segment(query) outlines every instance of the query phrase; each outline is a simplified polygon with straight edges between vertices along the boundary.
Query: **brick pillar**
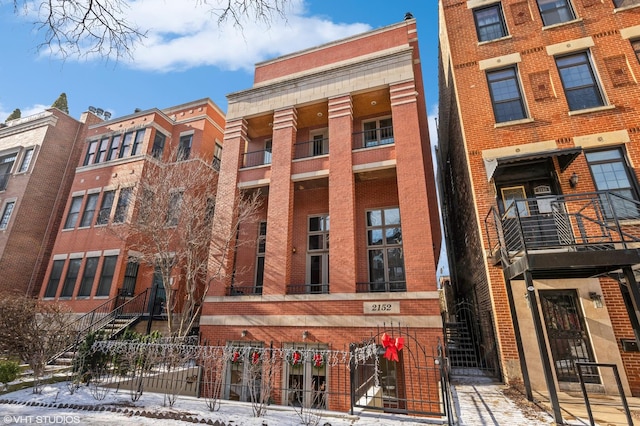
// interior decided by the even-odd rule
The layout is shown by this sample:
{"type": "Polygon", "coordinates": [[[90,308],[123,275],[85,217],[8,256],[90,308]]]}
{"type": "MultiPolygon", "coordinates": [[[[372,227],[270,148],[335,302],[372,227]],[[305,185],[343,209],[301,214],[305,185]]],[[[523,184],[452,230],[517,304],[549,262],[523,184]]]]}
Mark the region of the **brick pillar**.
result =
{"type": "Polygon", "coordinates": [[[347,95],[329,99],[329,152],[330,158],[329,191],[330,235],[330,253],[329,258],[330,280],[330,293],[354,293],[356,280],[355,207],[355,185],[352,162],[353,107],[351,97],[347,95]]]}
{"type": "Polygon", "coordinates": [[[290,284],[292,255],[293,214],[294,188],[291,179],[291,172],[294,144],[296,140],[297,126],[297,113],[294,107],[274,112],[273,125],[271,173],[269,191],[269,198],[267,214],[267,229],[263,294],[285,294],[286,285],[290,284]]]}
{"type": "Polygon", "coordinates": [[[208,266],[208,277],[215,276],[222,267],[222,273],[220,278],[213,281],[208,292],[208,296],[224,296],[225,288],[230,285],[234,258],[232,250],[223,250],[223,244],[231,238],[235,238],[235,218],[234,213],[236,209],[238,192],[237,187],[239,170],[242,165],[242,156],[247,138],[247,123],[242,119],[226,122],[226,126],[216,198],[216,205],[213,222],[213,235],[219,238],[212,238],[209,255],[208,266]]]}
{"type": "Polygon", "coordinates": [[[431,150],[424,150],[421,141],[420,122],[414,82],[405,82],[391,86],[390,91],[394,136],[396,150],[398,195],[400,208],[403,239],[403,248],[407,286],[407,291],[436,291],[436,267],[433,248],[427,184],[427,180],[434,181],[434,176],[425,176],[425,161],[431,161],[423,157],[431,150]]]}

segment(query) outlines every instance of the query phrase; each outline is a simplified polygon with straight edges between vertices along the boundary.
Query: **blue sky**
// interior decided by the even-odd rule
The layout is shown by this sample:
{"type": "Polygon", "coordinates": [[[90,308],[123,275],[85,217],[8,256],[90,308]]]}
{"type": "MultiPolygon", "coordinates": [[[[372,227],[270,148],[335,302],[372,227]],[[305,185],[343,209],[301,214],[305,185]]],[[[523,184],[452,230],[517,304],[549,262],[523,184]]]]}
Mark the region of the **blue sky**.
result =
{"type": "Polygon", "coordinates": [[[130,114],[136,109],[165,108],[207,97],[211,98],[224,112],[227,108],[226,94],[252,87],[254,63],[258,62],[402,21],[406,12],[411,12],[417,20],[420,50],[433,145],[436,139],[434,118],[437,114],[437,1],[430,0],[290,0],[286,21],[275,19],[268,28],[253,22],[245,23],[242,33],[230,25],[218,27],[216,19],[199,6],[204,2],[196,0],[125,0],[130,3],[129,18],[149,34],[134,51],[132,60],[116,62],[98,58],[90,59],[69,57],[64,60],[51,51],[36,49],[44,38],[35,31],[32,17],[14,13],[12,1],[0,1],[0,123],[16,108],[20,108],[24,117],[41,111],[51,105],[62,91],[67,94],[70,115],[76,118],[91,105],[111,112],[113,118],[130,114]]]}
{"type": "Polygon", "coordinates": [[[71,116],[77,117],[91,105],[110,111],[114,117],[130,114],[136,108],[169,107],[208,96],[226,112],[226,94],[252,87],[253,65],[257,62],[401,21],[408,10],[416,17],[430,116],[434,113],[437,100],[437,2],[430,0],[291,0],[287,22],[276,20],[268,29],[252,23],[246,25],[243,34],[230,26],[218,28],[215,19],[197,6],[198,0],[138,0],[131,3],[130,17],[150,34],[134,52],[132,61],[111,61],[70,58],[63,60],[49,51],[36,51],[42,36],[36,33],[31,18],[14,14],[12,1],[0,2],[0,122],[14,109],[20,108],[24,116],[48,106],[63,92],[67,94],[71,116]]]}

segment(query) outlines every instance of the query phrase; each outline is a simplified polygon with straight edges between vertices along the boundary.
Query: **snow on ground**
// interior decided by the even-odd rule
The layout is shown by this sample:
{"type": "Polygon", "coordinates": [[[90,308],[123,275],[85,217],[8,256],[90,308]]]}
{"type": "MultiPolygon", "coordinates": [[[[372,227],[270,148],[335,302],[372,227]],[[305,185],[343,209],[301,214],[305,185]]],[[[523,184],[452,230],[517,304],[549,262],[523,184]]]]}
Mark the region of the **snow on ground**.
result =
{"type": "MultiPolygon", "coordinates": [[[[88,386],[82,386],[71,394],[66,381],[45,386],[41,394],[33,394],[32,387],[0,396],[0,425],[37,424],[60,424],[101,425],[123,424],[150,425],[166,424],[177,425],[191,425],[202,420],[220,421],[226,425],[243,426],[297,426],[303,423],[301,417],[292,407],[268,406],[266,415],[260,418],[253,417],[252,404],[222,400],[220,411],[210,412],[203,398],[179,397],[172,408],[165,400],[165,395],[145,392],[137,402],[132,402],[128,389],[110,389],[103,400],[97,400],[88,386]],[[192,422],[157,418],[183,414],[192,418],[192,422]],[[16,401],[20,404],[10,404],[5,401],[16,401]],[[83,408],[72,408],[68,405],[80,406],[83,408]],[[102,409],[115,411],[89,411],[102,409]]],[[[438,419],[422,419],[413,417],[372,412],[359,411],[352,415],[336,412],[313,410],[319,417],[318,426],[376,426],[421,425],[428,423],[443,423],[438,419]]]]}

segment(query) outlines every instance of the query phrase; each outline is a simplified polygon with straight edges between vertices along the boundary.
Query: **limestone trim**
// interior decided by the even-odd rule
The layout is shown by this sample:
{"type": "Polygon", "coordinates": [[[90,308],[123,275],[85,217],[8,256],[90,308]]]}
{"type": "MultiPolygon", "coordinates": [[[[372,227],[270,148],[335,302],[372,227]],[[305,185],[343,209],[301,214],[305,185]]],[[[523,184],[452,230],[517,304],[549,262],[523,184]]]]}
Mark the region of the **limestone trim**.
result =
{"type": "Polygon", "coordinates": [[[205,303],[213,303],[226,302],[233,303],[260,302],[275,303],[299,301],[320,301],[324,302],[331,301],[366,301],[379,300],[383,301],[390,300],[432,300],[440,298],[438,291],[422,291],[424,292],[384,293],[344,293],[324,294],[302,295],[271,295],[249,296],[235,296],[231,297],[223,296],[209,296],[205,298],[205,303]]]}
{"type": "MultiPolygon", "coordinates": [[[[358,173],[368,171],[372,171],[385,169],[392,168],[396,166],[396,159],[389,159],[391,160],[386,160],[378,162],[367,163],[367,164],[354,165],[352,169],[354,173],[358,173]]],[[[376,149],[380,147],[374,147],[371,149],[376,149]]]]}
{"type": "Polygon", "coordinates": [[[605,132],[579,136],[574,136],[573,140],[576,147],[588,148],[615,145],[619,145],[629,143],[631,140],[627,130],[618,130],[620,131],[605,132]]]}
{"type": "Polygon", "coordinates": [[[295,182],[309,180],[321,177],[325,177],[329,176],[329,170],[327,169],[322,169],[324,170],[320,170],[311,172],[300,173],[291,175],[291,181],[295,182]]]}
{"type": "Polygon", "coordinates": [[[640,37],[640,25],[635,26],[621,29],[620,32],[621,38],[625,39],[629,39],[633,38],[640,37]]]}
{"type": "Polygon", "coordinates": [[[522,61],[520,53],[516,52],[511,54],[501,56],[478,61],[479,69],[484,70],[503,67],[506,66],[521,62],[522,61]]]}
{"type": "Polygon", "coordinates": [[[203,315],[200,320],[200,326],[233,326],[256,327],[301,327],[342,328],[371,328],[373,324],[394,323],[413,328],[442,328],[442,320],[440,316],[416,316],[394,315],[383,316],[361,315],[267,315],[263,316],[251,315],[203,315]]]}
{"type": "Polygon", "coordinates": [[[553,56],[588,49],[594,46],[595,44],[592,37],[583,37],[585,38],[576,39],[563,42],[547,46],[546,49],[548,55],[553,56]]]}
{"type": "Polygon", "coordinates": [[[467,7],[468,9],[472,9],[497,3],[501,2],[498,0],[468,0],[467,3],[467,7]]]}
{"type": "Polygon", "coordinates": [[[262,179],[250,181],[240,182],[237,185],[239,189],[247,189],[260,187],[269,186],[270,184],[270,178],[265,178],[267,179],[262,179]]]}

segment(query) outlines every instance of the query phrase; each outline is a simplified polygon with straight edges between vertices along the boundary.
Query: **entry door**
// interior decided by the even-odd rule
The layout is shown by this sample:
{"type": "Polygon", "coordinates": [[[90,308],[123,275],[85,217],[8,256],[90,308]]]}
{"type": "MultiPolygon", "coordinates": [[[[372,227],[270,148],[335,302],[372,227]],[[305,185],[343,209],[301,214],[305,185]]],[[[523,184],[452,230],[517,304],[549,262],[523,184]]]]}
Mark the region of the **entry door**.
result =
{"type": "MultiPolygon", "coordinates": [[[[554,247],[560,245],[559,227],[558,221],[564,221],[560,206],[556,201],[556,194],[553,183],[550,179],[537,179],[525,182],[505,183],[500,188],[500,193],[502,204],[502,212],[504,216],[503,224],[506,234],[510,236],[508,244],[510,250],[520,249],[521,243],[516,233],[521,229],[528,248],[554,247]]],[[[564,230],[564,226],[559,226],[564,230]]]]}
{"type": "MultiPolygon", "coordinates": [[[[586,330],[583,314],[576,290],[539,291],[546,329],[558,381],[565,382],[579,382],[575,361],[595,362],[588,334],[586,330]]],[[[583,379],[589,383],[600,383],[600,379],[596,368],[583,368],[583,379]]]]}

